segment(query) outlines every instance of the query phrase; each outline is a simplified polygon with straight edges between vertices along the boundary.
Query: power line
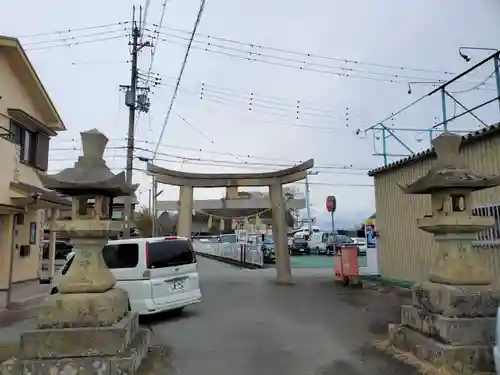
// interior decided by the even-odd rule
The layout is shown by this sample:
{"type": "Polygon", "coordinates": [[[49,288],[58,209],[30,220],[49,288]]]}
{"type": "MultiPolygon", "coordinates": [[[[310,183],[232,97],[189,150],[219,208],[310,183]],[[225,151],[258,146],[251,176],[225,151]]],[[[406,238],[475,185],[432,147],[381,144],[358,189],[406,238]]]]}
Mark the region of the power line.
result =
{"type": "MultiPolygon", "coordinates": [[[[289,168],[300,163],[300,161],[294,163],[290,161],[287,163],[283,163],[276,162],[272,163],[247,161],[243,160],[237,162],[210,158],[206,158],[186,156],[162,152],[158,152],[157,155],[173,158],[173,159],[156,159],[173,163],[193,163],[193,165],[202,165],[219,166],[239,168],[246,167],[254,167],[250,169],[256,169],[256,167],[275,168],[289,168]]],[[[350,165],[332,165],[324,164],[315,166],[315,169],[322,169],[334,171],[347,171],[362,172],[364,176],[368,170],[374,168],[372,167],[363,168],[350,165]]],[[[51,151],[79,151],[82,149],[76,147],[72,148],[67,148],[51,149],[51,151]]],[[[133,151],[140,151],[149,154],[153,153],[153,150],[136,146],[133,151]]],[[[127,146],[109,147],[106,150],[126,150],[127,146]]],[[[63,158],[59,159],[50,159],[53,161],[60,161],[67,160],[67,158],[63,158]]],[[[134,157],[140,157],[136,153],[134,157]]],[[[240,155],[241,158],[246,156],[240,155]]],[[[121,158],[123,155],[119,155],[121,158]]]]}
{"type": "MultiPolygon", "coordinates": [[[[147,70],[145,85],[147,86],[149,83],[151,73],[158,44],[159,31],[162,26],[164,18],[166,8],[166,4],[169,0],[163,0],[159,23],[153,32],[152,44],[153,44],[148,71],[147,70]]],[[[144,20],[141,31],[141,39],[142,37],[142,33],[144,29],[146,22],[147,9],[150,3],[150,0],[146,0],[146,8],[144,18],[144,20]]]]}
{"type": "MultiPolygon", "coordinates": [[[[310,182],[311,185],[326,186],[335,187],[333,186],[342,187],[372,187],[375,185],[371,184],[362,184],[340,183],[336,183],[316,182],[310,182]]],[[[134,168],[134,172],[135,171],[147,174],[149,173],[146,169],[140,168],[134,168]]],[[[56,173],[61,171],[65,169],[64,168],[62,169],[49,169],[49,173],[56,173]]],[[[123,169],[118,167],[111,167],[110,170],[115,171],[123,171],[123,169]]],[[[298,184],[302,184],[304,183],[298,182],[295,183],[298,184]]]]}
{"type": "MultiPolygon", "coordinates": [[[[342,67],[285,57],[268,54],[257,51],[257,52],[237,48],[229,47],[215,43],[196,40],[194,41],[207,47],[194,46],[191,48],[201,50],[212,53],[234,58],[271,65],[333,75],[341,77],[352,78],[392,83],[403,83],[408,84],[407,80],[426,81],[430,77],[420,77],[398,74],[360,69],[347,67],[342,67]],[[378,76],[387,78],[370,77],[351,73],[359,73],[378,76]],[[213,47],[223,49],[221,51],[213,49],[213,47]],[[262,58],[278,60],[278,61],[270,61],[262,58]],[[235,54],[230,52],[240,53],[244,55],[235,54]],[[290,65],[292,63],[299,65],[290,65]],[[406,81],[401,80],[406,78],[406,81]]],[[[186,40],[186,38],[166,33],[162,34],[180,40],[186,40]]],[[[166,42],[183,46],[185,44],[167,39],[161,39],[166,42]]],[[[248,44],[253,49],[259,47],[258,45],[248,44]]],[[[435,81],[444,83],[447,80],[435,79],[435,81]]],[[[302,54],[306,56],[313,57],[309,54],[302,54]]]]}
{"type": "Polygon", "coordinates": [[[125,25],[131,22],[129,21],[120,21],[118,22],[106,24],[96,25],[85,27],[79,28],[67,29],[55,31],[32,34],[18,36],[16,37],[20,39],[35,38],[37,37],[57,34],[64,34],[76,32],[80,31],[84,31],[96,29],[105,28],[113,26],[124,25],[125,25]]]}
{"type": "Polygon", "coordinates": [[[90,40],[86,41],[69,43],[62,44],[42,47],[28,48],[24,50],[28,51],[43,50],[56,48],[77,46],[90,43],[96,43],[106,41],[118,39],[129,36],[126,34],[118,36],[90,40]]]}
{"type": "Polygon", "coordinates": [[[56,43],[72,41],[77,41],[77,39],[86,38],[93,38],[97,36],[107,35],[121,33],[128,30],[124,27],[118,28],[120,29],[103,31],[86,34],[78,35],[74,35],[66,37],[46,40],[37,41],[33,42],[23,43],[23,46],[30,46],[51,43],[56,43]]]}
{"type": "MultiPolygon", "coordinates": [[[[262,171],[262,168],[271,169],[271,168],[276,169],[276,167],[265,164],[259,167],[259,163],[239,163],[241,164],[221,161],[214,162],[208,161],[204,162],[203,159],[199,160],[191,160],[193,159],[186,160],[178,155],[176,160],[172,154],[171,159],[157,157],[157,161],[165,162],[174,164],[177,163],[195,166],[212,167],[219,167],[243,170],[262,171]]],[[[320,174],[331,175],[340,175],[364,177],[368,177],[367,172],[344,170],[333,170],[329,169],[323,170],[321,166],[315,168],[315,170],[319,170],[320,174]]],[[[68,158],[51,158],[48,162],[57,162],[68,161],[68,158]]],[[[117,154],[112,156],[113,160],[116,158],[125,158],[127,154],[117,154]]]]}
{"type": "Polygon", "coordinates": [[[142,43],[142,38],[144,31],[145,26],[147,22],[148,12],[149,14],[149,9],[151,1],[149,0],[145,0],[145,4],[144,8],[143,19],[141,20],[140,31],[140,41],[138,42],[142,43]]]}
{"type": "MultiPolygon", "coordinates": [[[[404,70],[425,73],[451,75],[455,75],[458,73],[447,71],[436,70],[408,67],[376,63],[330,56],[323,55],[298,51],[259,44],[231,39],[222,37],[217,37],[212,35],[199,33],[198,36],[203,37],[210,40],[214,40],[254,48],[284,53],[299,56],[310,58],[315,58],[325,60],[341,62],[346,64],[350,64],[370,66],[387,69],[404,70]]],[[[185,35],[188,31],[180,29],[163,26],[162,29],[171,31],[175,31],[185,35]]]]}
{"type": "MultiPolygon", "coordinates": [[[[200,91],[196,92],[196,91],[180,87],[180,90],[194,94],[196,94],[201,100],[205,96],[231,101],[238,101],[248,105],[250,110],[252,106],[272,109],[280,111],[291,112],[297,115],[313,116],[331,119],[344,119],[344,117],[331,115],[332,110],[306,107],[302,107],[299,100],[295,104],[287,103],[281,103],[261,98],[251,93],[245,96],[240,96],[219,90],[207,88],[202,84],[200,91]]],[[[168,84],[160,83],[157,85],[170,87],[168,84]]]]}
{"type": "MultiPolygon", "coordinates": [[[[290,68],[297,70],[326,74],[346,78],[360,79],[363,80],[396,84],[408,84],[409,80],[417,82],[425,82],[430,78],[426,77],[413,77],[368,71],[346,68],[327,66],[323,64],[309,63],[305,61],[296,60],[293,65],[289,63],[290,59],[274,56],[271,58],[279,61],[272,61],[261,58],[263,54],[244,51],[239,51],[245,55],[240,55],[228,52],[216,50],[206,47],[192,46],[193,49],[201,50],[205,52],[247,61],[252,62],[260,63],[273,66],[290,68]],[[394,78],[387,78],[373,77],[357,74],[353,74],[350,72],[388,76],[394,78]],[[330,69],[336,69],[341,71],[336,71],[330,69]],[[322,66],[327,69],[319,68],[322,66]],[[407,78],[403,81],[401,78],[407,78]],[[317,65],[318,68],[312,67],[317,65]]],[[[166,42],[175,45],[184,46],[184,44],[166,39],[161,39],[166,42]]],[[[443,83],[446,81],[438,79],[434,81],[443,83]]],[[[479,91],[487,88],[478,88],[479,91]]]]}
{"type": "MultiPolygon", "coordinates": [[[[221,151],[204,149],[161,143],[160,146],[167,148],[177,149],[187,151],[191,151],[210,154],[214,155],[229,156],[237,155],[240,159],[261,160],[275,162],[277,163],[270,163],[267,165],[275,167],[282,166],[289,167],[304,162],[304,160],[297,160],[281,158],[258,156],[251,154],[234,154],[221,151]]],[[[321,165],[316,166],[314,168],[347,170],[366,171],[373,169],[373,166],[365,167],[358,167],[350,165],[322,163],[321,165]]],[[[51,148],[50,151],[80,151],[82,150],[80,146],[76,146],[74,147],[67,147],[51,148]]],[[[147,145],[156,145],[154,141],[135,139],[135,143],[143,143],[147,145]]],[[[186,158],[185,156],[161,152],[158,152],[159,155],[167,156],[171,156],[182,159],[186,158]]],[[[108,146],[105,150],[111,150],[126,149],[126,146],[108,146]]],[[[151,153],[153,153],[153,150],[145,147],[135,147],[135,149],[151,153]]],[[[192,158],[198,160],[215,162],[219,161],[212,158],[192,158]]],[[[112,138],[109,142],[114,142],[121,141],[125,142],[128,138],[112,138]]],[[[77,142],[76,137],[69,140],[62,140],[62,142],[77,142]]],[[[226,161],[230,163],[235,163],[235,162],[226,161]]],[[[239,162],[235,164],[241,165],[239,162]]]]}
{"type": "MultiPolygon", "coordinates": [[[[424,79],[419,77],[390,73],[365,70],[319,63],[280,56],[259,52],[255,52],[238,48],[234,48],[211,42],[207,42],[198,40],[195,40],[196,43],[202,44],[212,49],[206,51],[209,52],[215,52],[214,47],[233,52],[242,53],[246,55],[241,57],[251,61],[266,62],[257,58],[268,58],[291,63],[295,63],[303,65],[301,69],[305,69],[304,65],[322,68],[335,69],[339,70],[344,73],[337,73],[340,74],[348,74],[351,72],[369,74],[394,78],[398,79],[402,78],[415,80],[424,79]]],[[[166,33],[162,33],[162,35],[182,40],[186,40],[186,38],[166,33]]],[[[251,46],[251,48],[256,48],[256,46],[251,46]]]]}
{"type": "Polygon", "coordinates": [[[153,161],[156,156],[156,153],[161,142],[173,107],[184,71],[189,55],[194,38],[202,16],[205,4],[205,0],[201,0],[200,5],[197,16],[186,50],[179,74],[177,80],[173,95],[172,96],[163,125],[162,126],[159,139],[153,155],[153,161]]]}
{"type": "MultiPolygon", "coordinates": [[[[234,104],[246,105],[246,113],[259,113],[284,118],[288,120],[298,121],[303,119],[300,117],[311,116],[323,119],[345,120],[345,125],[344,129],[348,128],[348,112],[344,119],[338,116],[327,117],[319,114],[312,114],[305,112],[298,113],[289,109],[273,106],[269,106],[257,102],[249,106],[248,102],[244,102],[233,97],[223,97],[207,93],[203,94],[202,96],[186,89],[180,88],[180,92],[187,93],[193,96],[195,95],[200,100],[206,101],[210,103],[217,104],[232,108],[235,108],[234,104]]],[[[264,121],[264,122],[287,127],[294,127],[327,131],[339,130],[341,128],[336,128],[329,126],[312,125],[296,123],[286,123],[286,124],[269,121],[264,121]]],[[[355,130],[351,131],[354,135],[355,130]]]]}
{"type": "MultiPolygon", "coordinates": [[[[218,146],[216,142],[201,131],[198,129],[179,114],[177,112],[177,116],[181,118],[182,121],[190,127],[207,140],[212,144],[217,147],[218,146]]],[[[227,152],[229,153],[227,154],[233,157],[242,162],[244,161],[240,159],[240,157],[235,154],[227,152]]]]}

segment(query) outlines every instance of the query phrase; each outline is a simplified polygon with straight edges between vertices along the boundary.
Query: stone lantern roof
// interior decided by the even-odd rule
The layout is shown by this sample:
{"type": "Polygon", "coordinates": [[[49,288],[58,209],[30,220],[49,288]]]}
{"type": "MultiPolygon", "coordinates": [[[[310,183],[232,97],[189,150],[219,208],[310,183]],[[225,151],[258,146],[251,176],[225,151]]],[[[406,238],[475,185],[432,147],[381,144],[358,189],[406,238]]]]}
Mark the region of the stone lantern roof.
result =
{"type": "Polygon", "coordinates": [[[424,176],[409,185],[404,186],[400,186],[405,194],[428,194],[435,192],[446,190],[467,190],[472,191],[479,190],[500,185],[500,176],[486,176],[465,167],[462,162],[459,153],[462,137],[456,134],[445,132],[431,141],[437,155],[437,159],[429,172],[424,176]]]}
{"type": "Polygon", "coordinates": [[[125,173],[114,174],[107,166],[103,158],[104,151],[109,139],[97,129],[93,129],[81,133],[83,156],[79,156],[78,160],[73,167],[67,168],[56,174],[52,175],[39,174],[45,187],[69,196],[92,195],[97,195],[113,197],[120,196],[131,195],[137,187],[137,185],[130,185],[126,183],[125,173]]]}

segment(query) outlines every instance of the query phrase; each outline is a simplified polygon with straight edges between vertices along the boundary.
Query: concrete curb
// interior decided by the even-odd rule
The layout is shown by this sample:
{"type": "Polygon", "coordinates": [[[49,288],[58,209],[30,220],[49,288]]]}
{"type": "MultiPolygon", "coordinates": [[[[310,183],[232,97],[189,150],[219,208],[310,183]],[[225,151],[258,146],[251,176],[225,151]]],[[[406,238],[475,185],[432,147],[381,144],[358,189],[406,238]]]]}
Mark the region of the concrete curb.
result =
{"type": "Polygon", "coordinates": [[[195,251],[196,255],[219,261],[239,268],[254,269],[262,269],[265,267],[260,267],[256,265],[246,263],[242,263],[239,261],[231,259],[225,258],[210,254],[198,252],[195,251]]]}
{"type": "Polygon", "coordinates": [[[362,275],[359,277],[363,280],[371,281],[378,284],[385,285],[394,286],[406,289],[411,289],[415,283],[407,281],[383,278],[379,276],[374,276],[362,275]]]}

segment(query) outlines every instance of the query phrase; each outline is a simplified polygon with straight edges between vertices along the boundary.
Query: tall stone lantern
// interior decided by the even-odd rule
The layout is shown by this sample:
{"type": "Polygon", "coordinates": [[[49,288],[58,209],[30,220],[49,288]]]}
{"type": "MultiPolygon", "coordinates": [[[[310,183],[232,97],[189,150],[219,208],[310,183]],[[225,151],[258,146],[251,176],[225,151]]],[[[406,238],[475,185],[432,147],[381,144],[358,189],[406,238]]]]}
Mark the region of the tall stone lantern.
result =
{"type": "Polygon", "coordinates": [[[72,198],[72,220],[56,220],[51,223],[51,230],[65,234],[75,246],[76,252],[71,266],[58,285],[59,293],[50,296],[40,308],[37,318],[38,329],[22,333],[20,359],[2,365],[7,374],[135,374],[142,359],[146,355],[149,342],[148,332],[139,329],[137,315],[130,312],[128,297],[125,291],[115,287],[116,281],[103,259],[102,250],[109,237],[123,228],[123,222],[111,220],[111,202],[114,197],[132,194],[134,188],[126,183],[124,173],[114,175],[106,165],[103,156],[108,139],[96,129],[81,133],[83,152],[74,166],[54,175],[42,177],[45,186],[72,198]],[[89,213],[87,201],[94,198],[94,209],[89,213]]]}
{"type": "Polygon", "coordinates": [[[438,246],[437,259],[430,271],[427,280],[414,286],[412,305],[402,306],[401,316],[402,325],[390,327],[393,342],[398,349],[412,352],[421,359],[452,369],[456,372],[479,371],[493,371],[492,347],[494,343],[495,321],[496,312],[500,299],[500,294],[497,285],[492,285],[492,276],[480,252],[472,244],[479,232],[494,226],[494,218],[474,216],[472,210],[474,205],[472,192],[500,185],[500,177],[487,177],[466,168],[461,161],[459,153],[461,136],[450,133],[444,133],[433,140],[433,145],[438,158],[431,169],[425,176],[406,186],[401,186],[405,194],[430,194],[432,213],[416,220],[418,227],[425,232],[432,233],[438,246]]]}

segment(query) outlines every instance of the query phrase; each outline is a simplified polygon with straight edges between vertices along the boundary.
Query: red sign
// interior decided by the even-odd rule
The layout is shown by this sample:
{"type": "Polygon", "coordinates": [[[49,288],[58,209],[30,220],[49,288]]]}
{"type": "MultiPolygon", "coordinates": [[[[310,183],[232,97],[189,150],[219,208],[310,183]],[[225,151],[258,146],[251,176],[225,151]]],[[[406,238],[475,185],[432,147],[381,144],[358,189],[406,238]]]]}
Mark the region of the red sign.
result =
{"type": "Polygon", "coordinates": [[[336,208],[336,200],[335,196],[328,196],[326,199],[326,207],[328,212],[335,212],[336,208]]]}

